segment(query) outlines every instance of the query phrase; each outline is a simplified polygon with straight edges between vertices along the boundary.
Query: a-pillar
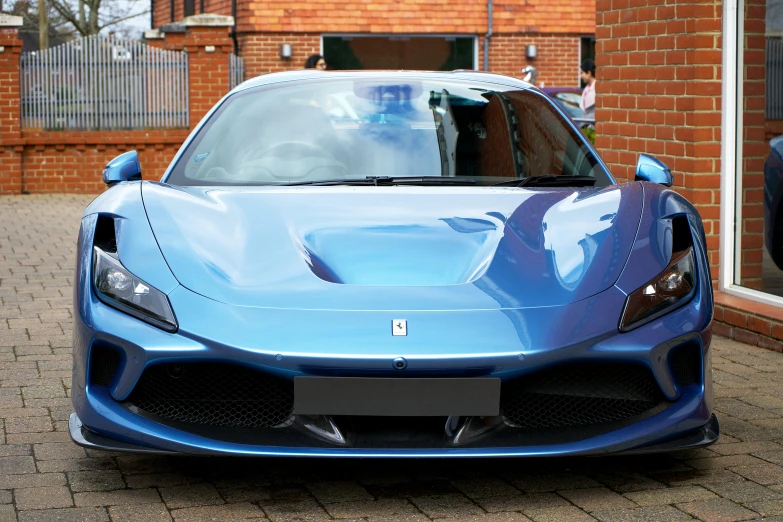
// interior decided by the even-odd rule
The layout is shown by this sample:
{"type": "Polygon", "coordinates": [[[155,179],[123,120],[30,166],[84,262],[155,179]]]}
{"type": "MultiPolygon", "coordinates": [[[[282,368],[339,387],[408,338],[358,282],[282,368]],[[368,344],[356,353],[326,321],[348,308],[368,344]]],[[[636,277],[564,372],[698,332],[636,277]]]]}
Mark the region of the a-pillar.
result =
{"type": "Polygon", "coordinates": [[[22,42],[18,35],[18,28],[22,26],[23,21],[22,17],[0,14],[0,194],[19,194],[22,190],[22,158],[20,88],[20,55],[22,47],[22,42]]]}

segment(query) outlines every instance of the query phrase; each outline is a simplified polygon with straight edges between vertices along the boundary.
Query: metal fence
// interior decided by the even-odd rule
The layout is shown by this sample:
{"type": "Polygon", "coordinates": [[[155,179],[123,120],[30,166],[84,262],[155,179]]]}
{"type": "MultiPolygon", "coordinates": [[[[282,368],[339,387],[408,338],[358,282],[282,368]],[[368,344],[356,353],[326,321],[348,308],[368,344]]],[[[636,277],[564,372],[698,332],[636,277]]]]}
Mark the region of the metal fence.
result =
{"type": "Polygon", "coordinates": [[[243,58],[242,58],[232,53],[229,56],[229,88],[232,89],[244,81],[245,67],[243,58]]]}
{"type": "Polygon", "coordinates": [[[91,130],[189,127],[187,53],[158,49],[136,41],[93,36],[69,42],[43,51],[23,53],[21,57],[21,107],[23,128],[91,130]]]}
{"type": "Polygon", "coordinates": [[[766,43],[766,98],[765,117],[769,120],[783,120],[783,40],[779,38],[767,38],[766,43]]]}

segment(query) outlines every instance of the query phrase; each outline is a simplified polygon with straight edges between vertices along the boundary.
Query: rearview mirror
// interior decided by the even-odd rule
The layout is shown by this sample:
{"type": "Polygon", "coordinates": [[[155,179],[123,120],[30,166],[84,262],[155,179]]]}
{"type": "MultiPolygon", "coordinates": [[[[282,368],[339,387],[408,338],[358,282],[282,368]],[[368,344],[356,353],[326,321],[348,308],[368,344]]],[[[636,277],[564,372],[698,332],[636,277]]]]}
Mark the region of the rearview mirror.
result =
{"type": "Polygon", "coordinates": [[[140,162],[136,151],[131,151],[122,154],[116,157],[108,163],[102,174],[103,180],[106,185],[111,187],[117,183],[126,181],[142,179],[141,172],[140,162]]]}
{"type": "Polygon", "coordinates": [[[644,154],[640,154],[637,164],[635,178],[638,181],[646,181],[661,184],[668,187],[672,186],[673,182],[673,176],[670,169],[662,162],[651,156],[644,154]]]}

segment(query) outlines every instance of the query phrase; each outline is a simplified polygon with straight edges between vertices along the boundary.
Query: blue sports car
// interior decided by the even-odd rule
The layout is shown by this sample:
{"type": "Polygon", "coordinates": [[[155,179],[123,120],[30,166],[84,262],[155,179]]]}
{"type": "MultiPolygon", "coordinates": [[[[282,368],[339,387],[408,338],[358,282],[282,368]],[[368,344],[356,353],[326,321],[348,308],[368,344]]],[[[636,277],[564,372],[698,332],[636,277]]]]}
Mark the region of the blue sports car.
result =
{"type": "Polygon", "coordinates": [[[703,227],[696,209],[670,188],[672,172],[652,157],[641,155],[634,182],[619,184],[570,119],[540,90],[514,78],[470,72],[435,73],[299,71],[267,75],[241,84],[218,103],[186,140],[160,182],[143,181],[136,152],[120,155],[102,172],[109,189],[86,209],[81,225],[76,266],[71,435],[82,446],[132,452],[295,456],[390,457],[594,455],[664,451],[710,445],[719,435],[712,407],[710,349],[713,300],[703,227]]]}

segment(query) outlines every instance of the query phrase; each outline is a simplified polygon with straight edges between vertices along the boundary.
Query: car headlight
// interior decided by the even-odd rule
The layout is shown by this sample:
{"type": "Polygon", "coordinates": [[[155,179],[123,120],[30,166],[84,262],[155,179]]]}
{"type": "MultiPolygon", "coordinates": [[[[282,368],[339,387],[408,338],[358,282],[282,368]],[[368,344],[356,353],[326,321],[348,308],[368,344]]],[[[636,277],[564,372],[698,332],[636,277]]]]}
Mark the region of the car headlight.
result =
{"type": "Polygon", "coordinates": [[[94,247],[94,287],[99,298],[105,303],[117,309],[169,332],[177,331],[178,325],[169,301],[166,295],[132,274],[116,258],[97,247],[94,247]]]}
{"type": "Polygon", "coordinates": [[[628,331],[660,316],[673,307],[684,304],[693,293],[696,279],[694,250],[691,246],[680,252],[675,252],[669,264],[663,272],[635,291],[628,296],[619,326],[621,331],[628,331]]]}

